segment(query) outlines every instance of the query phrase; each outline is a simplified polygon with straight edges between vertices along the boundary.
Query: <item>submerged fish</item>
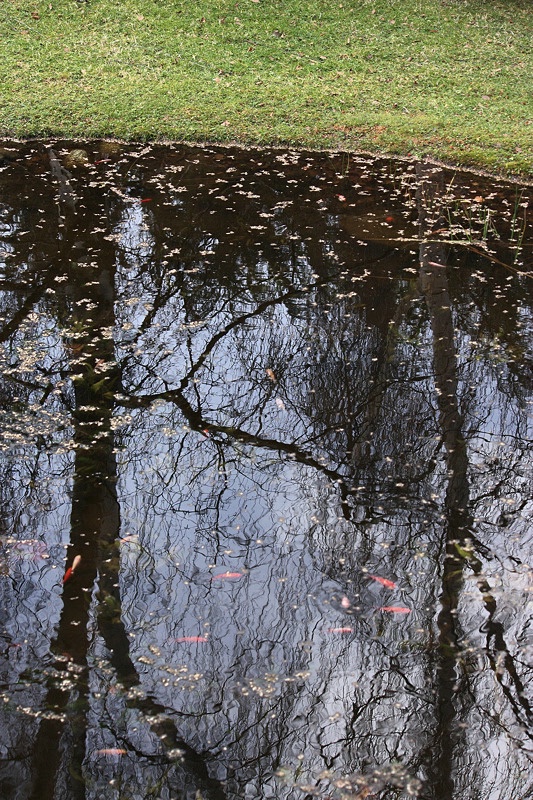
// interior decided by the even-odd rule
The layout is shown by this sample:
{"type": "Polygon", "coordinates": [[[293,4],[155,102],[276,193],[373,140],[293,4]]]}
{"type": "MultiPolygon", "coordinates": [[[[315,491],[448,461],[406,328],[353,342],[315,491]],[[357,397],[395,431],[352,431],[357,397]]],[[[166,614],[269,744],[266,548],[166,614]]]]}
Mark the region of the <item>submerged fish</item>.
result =
{"type": "Polygon", "coordinates": [[[211,578],[211,580],[235,580],[244,577],[244,573],[227,571],[227,572],[214,575],[211,578]]]}
{"type": "Polygon", "coordinates": [[[354,629],[350,627],[334,627],[332,628],[328,628],[327,631],[329,633],[335,633],[344,634],[353,633],[354,629]]]}
{"type": "Polygon", "coordinates": [[[185,636],[179,637],[172,640],[177,643],[204,643],[208,641],[207,637],[203,636],[185,636]]]}
{"type": "Polygon", "coordinates": [[[73,560],[72,566],[67,569],[63,577],[63,585],[72,578],[76,569],[81,562],[81,555],[76,555],[73,560]]]}
{"type": "Polygon", "coordinates": [[[398,606],[384,606],[377,609],[380,611],[389,612],[403,614],[407,614],[411,613],[411,609],[406,607],[398,606]]]}
{"type": "Polygon", "coordinates": [[[397,584],[392,581],[377,575],[369,574],[368,573],[368,577],[384,586],[385,588],[393,589],[397,588],[397,584]]]}

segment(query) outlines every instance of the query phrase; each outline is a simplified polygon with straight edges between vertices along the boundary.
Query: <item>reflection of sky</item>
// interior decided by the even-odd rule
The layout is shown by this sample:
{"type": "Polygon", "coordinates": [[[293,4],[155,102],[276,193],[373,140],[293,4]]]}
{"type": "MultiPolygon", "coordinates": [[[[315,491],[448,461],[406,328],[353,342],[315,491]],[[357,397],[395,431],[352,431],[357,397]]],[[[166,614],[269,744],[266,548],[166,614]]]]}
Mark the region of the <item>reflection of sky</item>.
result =
{"type": "MultiPolygon", "coordinates": [[[[105,238],[115,255],[115,325],[97,330],[100,338],[113,336],[125,405],[114,411],[120,514],[120,620],[125,626],[142,692],[164,705],[186,742],[212,755],[212,772],[239,775],[228,797],[299,797],[290,783],[313,782],[327,766],[335,777],[367,771],[397,761],[423,777],[438,727],[439,661],[438,645],[449,484],[432,372],[434,342],[425,303],[408,279],[375,281],[371,268],[347,277],[344,284],[297,293],[326,269],[315,253],[336,253],[339,215],[320,211],[309,202],[306,212],[324,225],[314,244],[310,224],[301,232],[290,202],[276,195],[274,233],[280,263],[265,258],[268,212],[237,215],[231,224],[254,253],[236,251],[224,257],[238,269],[218,280],[212,254],[228,244],[201,195],[198,214],[187,217],[193,181],[180,194],[179,225],[167,217],[163,243],[157,240],[157,208],[127,201],[105,238]],[[208,212],[214,232],[198,231],[187,260],[179,261],[186,227],[208,212]],[[187,375],[182,395],[202,424],[193,426],[167,392],[178,389],[187,375]],[[285,788],[272,776],[278,766],[289,769],[285,788]],[[130,408],[127,397],[155,399],[143,408],[130,408]],[[395,582],[384,587],[375,577],[395,582]]],[[[502,347],[491,331],[471,344],[483,318],[466,300],[456,321],[460,404],[468,447],[469,529],[482,572],[465,562],[456,618],[461,654],[455,666],[457,764],[461,800],[470,798],[470,772],[484,784],[483,800],[517,799],[499,775],[504,763],[514,777],[524,766],[520,705],[499,680],[510,667],[489,637],[489,604],[496,602],[490,624],[501,625],[515,670],[526,684],[530,537],[531,400],[524,385],[514,393],[502,347]]],[[[71,431],[69,380],[61,326],[51,311],[27,317],[2,351],[4,367],[16,356],[17,375],[34,380],[27,405],[4,409],[6,433],[1,461],[3,516],[1,570],[4,697],[9,700],[5,729],[41,703],[43,692],[20,675],[26,667],[40,672],[61,613],[60,589],[70,525],[73,456],[63,451],[71,431]],[[52,388],[44,403],[39,401],[49,382],[52,388]],[[29,431],[37,446],[26,444],[29,431]]],[[[91,662],[87,769],[100,777],[87,793],[91,800],[114,774],[112,760],[101,764],[94,753],[127,741],[151,755],[161,748],[139,711],[128,708],[97,630],[95,597],[91,598],[90,658],[91,662]]],[[[378,211],[367,212],[354,222],[382,228],[378,211]]],[[[129,754],[124,772],[136,772],[142,786],[142,762],[129,754]]],[[[17,749],[12,738],[3,744],[5,757],[17,749]]],[[[259,199],[246,185],[238,198],[259,199]]],[[[150,780],[157,781],[158,769],[150,763],[150,780]]]]}

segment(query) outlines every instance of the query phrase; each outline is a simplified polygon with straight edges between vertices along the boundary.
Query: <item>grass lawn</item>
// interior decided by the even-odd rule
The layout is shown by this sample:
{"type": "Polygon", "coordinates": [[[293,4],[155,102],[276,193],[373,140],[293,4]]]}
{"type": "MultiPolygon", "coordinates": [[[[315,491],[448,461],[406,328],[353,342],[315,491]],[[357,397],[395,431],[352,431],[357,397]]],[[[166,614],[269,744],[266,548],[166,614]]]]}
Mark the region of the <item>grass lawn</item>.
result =
{"type": "Polygon", "coordinates": [[[0,136],[114,137],[137,140],[162,139],[263,144],[286,144],[297,147],[344,149],[432,156],[452,163],[482,167],[498,173],[533,175],[533,3],[529,0],[209,0],[45,0],[0,0],[0,136]]]}

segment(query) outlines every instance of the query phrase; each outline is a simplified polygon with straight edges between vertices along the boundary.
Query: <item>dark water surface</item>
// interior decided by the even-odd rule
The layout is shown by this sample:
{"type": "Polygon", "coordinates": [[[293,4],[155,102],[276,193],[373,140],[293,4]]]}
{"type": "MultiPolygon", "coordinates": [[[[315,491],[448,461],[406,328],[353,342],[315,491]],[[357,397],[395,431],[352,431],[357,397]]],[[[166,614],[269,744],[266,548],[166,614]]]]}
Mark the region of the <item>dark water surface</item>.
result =
{"type": "Polygon", "coordinates": [[[329,154],[42,141],[0,147],[0,471],[0,797],[4,800],[321,800],[422,798],[428,800],[528,800],[533,797],[532,652],[531,642],[533,437],[533,286],[531,189],[428,166],[329,154]]]}

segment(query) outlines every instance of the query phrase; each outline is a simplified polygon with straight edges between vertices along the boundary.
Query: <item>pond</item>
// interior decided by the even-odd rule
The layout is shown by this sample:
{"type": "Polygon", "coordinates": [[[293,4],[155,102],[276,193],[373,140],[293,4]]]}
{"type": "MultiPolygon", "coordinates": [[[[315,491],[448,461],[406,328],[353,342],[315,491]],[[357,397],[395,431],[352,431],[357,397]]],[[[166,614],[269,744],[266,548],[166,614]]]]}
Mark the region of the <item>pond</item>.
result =
{"type": "Polygon", "coordinates": [[[341,154],[183,146],[55,142],[5,142],[0,150],[0,456],[0,796],[5,800],[363,800],[525,800],[533,796],[532,653],[531,633],[533,470],[533,222],[530,187],[451,171],[432,164],[341,154]]]}

